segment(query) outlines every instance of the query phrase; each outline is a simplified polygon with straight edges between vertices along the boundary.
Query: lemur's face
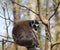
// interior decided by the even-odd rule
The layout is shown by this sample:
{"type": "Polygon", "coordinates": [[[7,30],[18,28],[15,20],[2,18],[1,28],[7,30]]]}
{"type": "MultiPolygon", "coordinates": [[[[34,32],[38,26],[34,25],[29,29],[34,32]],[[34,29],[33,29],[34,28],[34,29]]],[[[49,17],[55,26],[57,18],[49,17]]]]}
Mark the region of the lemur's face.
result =
{"type": "Polygon", "coordinates": [[[34,30],[35,30],[36,32],[39,27],[40,22],[36,20],[33,20],[30,22],[31,28],[32,26],[34,30]]]}

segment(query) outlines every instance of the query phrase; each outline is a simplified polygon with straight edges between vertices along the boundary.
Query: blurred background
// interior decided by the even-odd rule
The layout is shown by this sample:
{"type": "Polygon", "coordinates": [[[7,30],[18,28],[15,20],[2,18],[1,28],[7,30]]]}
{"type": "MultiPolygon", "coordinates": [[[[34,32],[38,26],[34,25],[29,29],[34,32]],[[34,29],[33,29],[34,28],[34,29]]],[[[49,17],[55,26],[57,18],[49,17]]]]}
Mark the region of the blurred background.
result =
{"type": "MultiPolygon", "coordinates": [[[[37,1],[39,0],[0,0],[0,50],[16,50],[16,46],[18,49],[19,50],[28,50],[26,48],[21,46],[17,46],[13,43],[10,41],[13,41],[12,34],[12,29],[14,25],[14,21],[18,20],[16,19],[20,20],[18,19],[23,20],[32,20],[36,19],[39,20],[39,18],[36,14],[40,13],[38,12],[38,8],[37,1]],[[9,42],[5,41],[7,40],[11,42],[9,42]],[[31,12],[33,11],[36,13],[31,12]],[[20,5],[21,6],[18,5],[19,3],[20,5]],[[13,1],[15,2],[12,2],[13,1]]],[[[52,43],[59,42],[60,42],[60,4],[58,8],[58,9],[55,15],[51,18],[50,23],[50,30],[51,34],[52,38],[51,36],[51,41],[52,43]]],[[[42,12],[44,17],[47,19],[54,13],[56,6],[57,8],[58,2],[60,2],[60,0],[41,0],[42,12]]],[[[45,50],[46,43],[45,39],[46,37],[45,30],[45,26],[42,24],[40,24],[40,29],[38,30],[39,40],[39,47],[41,50],[45,50]]],[[[53,48],[53,50],[60,50],[60,45],[55,45],[53,48]]]]}

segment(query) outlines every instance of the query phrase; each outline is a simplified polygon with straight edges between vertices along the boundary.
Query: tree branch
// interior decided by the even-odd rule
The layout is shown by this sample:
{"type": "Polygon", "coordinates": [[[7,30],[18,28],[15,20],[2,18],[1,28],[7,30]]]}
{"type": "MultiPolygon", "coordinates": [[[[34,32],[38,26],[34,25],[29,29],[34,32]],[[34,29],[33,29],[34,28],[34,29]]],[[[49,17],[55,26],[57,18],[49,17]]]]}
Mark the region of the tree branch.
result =
{"type": "Polygon", "coordinates": [[[12,22],[15,22],[10,19],[7,19],[4,17],[0,16],[0,18],[4,19],[9,20],[12,22]]]}
{"type": "Polygon", "coordinates": [[[57,43],[52,44],[51,48],[52,48],[56,45],[59,45],[60,43],[60,42],[55,42],[57,43]]]}
{"type": "MultiPolygon", "coordinates": [[[[0,35],[0,37],[8,38],[6,36],[0,35]]],[[[8,37],[9,39],[13,39],[14,38],[8,37]]]]}
{"type": "MultiPolygon", "coordinates": [[[[14,41],[4,40],[4,42],[8,42],[15,43],[14,41]]],[[[3,41],[1,40],[0,40],[1,43],[3,41]]]]}
{"type": "Polygon", "coordinates": [[[12,0],[10,0],[11,2],[16,4],[20,6],[21,7],[23,7],[27,9],[32,12],[38,16],[40,15],[38,14],[32,10],[27,7],[23,5],[21,5],[17,3],[12,0]]]}
{"type": "Polygon", "coordinates": [[[48,20],[42,15],[42,11],[41,0],[37,0],[38,8],[39,17],[41,21],[44,25],[47,25],[48,24],[48,20]]]}
{"type": "MultiPolygon", "coordinates": [[[[8,32],[9,34],[8,29],[7,20],[5,19],[5,23],[7,35],[7,40],[9,36],[8,32]]],[[[2,8],[4,13],[4,17],[6,18],[5,12],[5,8],[3,6],[2,8]]]]}
{"type": "Polygon", "coordinates": [[[57,11],[60,4],[60,2],[59,2],[56,8],[54,13],[52,14],[48,20],[49,20],[54,16],[57,11]]]}
{"type": "MultiPolygon", "coordinates": [[[[7,14],[8,15],[8,19],[10,19],[10,17],[8,9],[8,4],[6,3],[5,2],[7,14]]],[[[10,25],[10,20],[9,22],[9,27],[10,25]]]]}
{"type": "Polygon", "coordinates": [[[12,20],[8,18],[8,19],[4,17],[0,16],[0,18],[7,20],[9,20],[13,23],[15,24],[17,23],[12,20]]]}

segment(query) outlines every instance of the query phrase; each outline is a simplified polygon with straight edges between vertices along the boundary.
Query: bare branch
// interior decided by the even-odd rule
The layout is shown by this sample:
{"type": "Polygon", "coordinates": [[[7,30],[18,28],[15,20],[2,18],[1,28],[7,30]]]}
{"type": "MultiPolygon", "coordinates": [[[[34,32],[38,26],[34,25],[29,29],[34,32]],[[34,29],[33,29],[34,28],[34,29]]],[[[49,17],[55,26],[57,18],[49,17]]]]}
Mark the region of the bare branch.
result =
{"type": "MultiPolygon", "coordinates": [[[[14,41],[4,40],[4,42],[8,42],[15,43],[14,41]]],[[[1,40],[0,40],[1,43],[3,41],[1,40]]]]}
{"type": "Polygon", "coordinates": [[[60,2],[59,2],[56,8],[54,13],[52,14],[48,20],[50,20],[56,13],[60,4],[60,2]]]}
{"type": "Polygon", "coordinates": [[[2,50],[4,50],[4,39],[2,39],[2,50]]]}
{"type": "MultiPolygon", "coordinates": [[[[0,35],[0,37],[8,38],[6,36],[0,35]]],[[[12,37],[8,37],[10,39],[14,39],[12,37]]]]}
{"type": "MultiPolygon", "coordinates": [[[[8,19],[10,19],[9,13],[8,10],[8,4],[6,3],[5,2],[7,14],[8,15],[8,19]]],[[[10,22],[9,20],[9,24],[10,26],[10,22]]]]}
{"type": "Polygon", "coordinates": [[[41,21],[44,25],[47,25],[48,24],[48,20],[42,15],[42,11],[41,0],[37,0],[38,8],[39,17],[41,21]]]}
{"type": "Polygon", "coordinates": [[[7,20],[9,20],[13,23],[15,24],[17,23],[13,21],[13,20],[5,18],[5,17],[0,16],[0,18],[7,20]]]}
{"type": "Polygon", "coordinates": [[[5,40],[3,41],[14,43],[14,41],[5,40]]]}
{"type": "Polygon", "coordinates": [[[11,2],[16,4],[20,6],[21,7],[23,7],[32,12],[38,16],[40,15],[38,14],[32,10],[27,7],[23,5],[21,5],[17,3],[12,0],[10,0],[11,2]]]}
{"type": "Polygon", "coordinates": [[[1,16],[0,17],[0,18],[8,20],[10,20],[11,22],[15,22],[10,19],[7,19],[1,16]]]}
{"type": "Polygon", "coordinates": [[[52,44],[51,48],[52,48],[56,45],[59,45],[60,43],[60,42],[55,42],[57,43],[52,44]]]}
{"type": "MultiPolygon", "coordinates": [[[[5,19],[6,31],[7,33],[7,40],[9,36],[8,33],[8,29],[7,20],[5,19]]],[[[4,17],[6,18],[5,11],[4,7],[2,7],[4,13],[4,17]]]]}

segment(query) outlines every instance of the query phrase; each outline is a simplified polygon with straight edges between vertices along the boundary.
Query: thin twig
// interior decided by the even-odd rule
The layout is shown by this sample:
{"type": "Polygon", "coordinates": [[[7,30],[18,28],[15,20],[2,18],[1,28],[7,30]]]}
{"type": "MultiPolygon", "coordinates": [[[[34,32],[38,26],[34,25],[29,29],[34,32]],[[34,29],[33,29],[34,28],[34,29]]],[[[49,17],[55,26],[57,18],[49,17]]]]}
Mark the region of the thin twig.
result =
{"type": "MultiPolygon", "coordinates": [[[[9,34],[8,33],[8,29],[7,20],[5,18],[5,22],[6,28],[7,35],[7,39],[8,41],[9,34]]],[[[5,8],[3,6],[2,8],[4,13],[4,17],[6,18],[5,12],[5,8]]]]}
{"type": "Polygon", "coordinates": [[[16,24],[17,23],[13,21],[13,20],[5,18],[5,17],[0,16],[0,18],[7,20],[10,20],[11,22],[16,24]]]}
{"type": "Polygon", "coordinates": [[[4,50],[4,39],[2,39],[2,50],[4,50]]]}
{"type": "MultiPolygon", "coordinates": [[[[4,42],[8,42],[15,43],[14,41],[4,40],[4,42]]],[[[1,43],[3,41],[1,40],[0,40],[1,43]]]]}
{"type": "MultiPolygon", "coordinates": [[[[0,35],[0,37],[8,38],[6,36],[0,35]]],[[[13,39],[14,38],[8,37],[9,39],[13,39]]]]}
{"type": "Polygon", "coordinates": [[[13,20],[4,18],[5,17],[0,16],[0,18],[4,19],[9,20],[12,22],[15,22],[13,20]]]}
{"type": "MultiPolygon", "coordinates": [[[[8,19],[10,19],[9,13],[7,5],[9,4],[5,3],[6,7],[7,15],[8,15],[8,19]]],[[[9,22],[9,27],[10,25],[10,20],[9,22]]]]}
{"type": "Polygon", "coordinates": [[[17,3],[12,0],[10,0],[11,2],[16,4],[20,6],[21,7],[23,7],[32,12],[38,16],[40,15],[38,14],[32,10],[27,7],[23,5],[21,5],[17,3]]]}
{"type": "Polygon", "coordinates": [[[3,40],[7,42],[16,43],[14,41],[5,40],[3,40]]]}
{"type": "Polygon", "coordinates": [[[57,11],[60,4],[60,2],[59,2],[56,8],[54,13],[50,16],[48,20],[49,20],[54,16],[57,11]]]}

